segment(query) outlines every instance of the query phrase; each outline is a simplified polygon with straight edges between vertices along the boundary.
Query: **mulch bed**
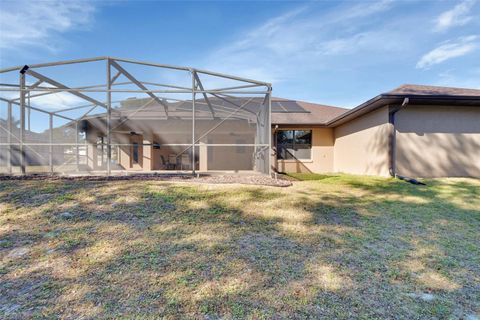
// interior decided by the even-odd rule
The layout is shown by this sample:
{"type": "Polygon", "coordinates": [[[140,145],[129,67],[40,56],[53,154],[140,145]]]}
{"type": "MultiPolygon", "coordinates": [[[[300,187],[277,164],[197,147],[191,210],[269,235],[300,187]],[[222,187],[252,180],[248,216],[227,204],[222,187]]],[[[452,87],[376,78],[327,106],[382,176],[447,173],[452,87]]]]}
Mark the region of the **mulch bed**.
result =
{"type": "Polygon", "coordinates": [[[292,182],[284,179],[275,179],[265,175],[203,175],[197,176],[181,174],[136,174],[120,176],[71,176],[55,175],[32,174],[28,175],[0,175],[0,181],[17,180],[48,180],[52,181],[57,180],[86,181],[112,181],[135,180],[147,180],[170,181],[179,181],[214,184],[239,184],[256,185],[282,187],[287,187],[292,185],[292,182]]]}

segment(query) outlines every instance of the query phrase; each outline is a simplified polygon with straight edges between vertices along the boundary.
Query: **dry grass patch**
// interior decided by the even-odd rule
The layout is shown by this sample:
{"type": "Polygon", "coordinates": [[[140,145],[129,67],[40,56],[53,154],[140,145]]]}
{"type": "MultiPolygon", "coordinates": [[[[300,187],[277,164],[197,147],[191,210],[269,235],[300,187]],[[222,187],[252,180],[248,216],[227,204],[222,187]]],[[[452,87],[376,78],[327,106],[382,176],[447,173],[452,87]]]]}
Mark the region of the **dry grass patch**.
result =
{"type": "Polygon", "coordinates": [[[427,180],[427,186],[416,186],[390,179],[349,176],[303,175],[289,188],[135,180],[131,181],[0,181],[0,318],[158,318],[226,319],[297,318],[459,318],[477,314],[480,309],[480,251],[480,181],[470,179],[427,180]]]}

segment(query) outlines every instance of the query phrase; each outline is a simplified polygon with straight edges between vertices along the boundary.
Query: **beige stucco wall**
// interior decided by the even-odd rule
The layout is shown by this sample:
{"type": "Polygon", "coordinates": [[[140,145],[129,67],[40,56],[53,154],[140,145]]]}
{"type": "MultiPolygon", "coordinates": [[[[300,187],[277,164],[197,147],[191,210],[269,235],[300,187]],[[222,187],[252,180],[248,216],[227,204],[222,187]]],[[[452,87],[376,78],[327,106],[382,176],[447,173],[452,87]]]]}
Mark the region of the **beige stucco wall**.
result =
{"type": "Polygon", "coordinates": [[[274,156],[271,161],[274,165],[274,169],[280,172],[324,173],[333,171],[333,128],[313,128],[309,127],[287,128],[280,128],[278,129],[285,129],[312,130],[312,158],[309,160],[276,160],[274,156]]]}
{"type": "Polygon", "coordinates": [[[429,106],[425,107],[415,106],[399,111],[396,116],[396,135],[397,139],[396,162],[396,168],[397,174],[413,177],[452,177],[463,176],[480,177],[480,107],[449,107],[441,106],[435,107],[429,106]]]}
{"type": "MultiPolygon", "coordinates": [[[[396,162],[397,174],[413,177],[423,177],[466,176],[480,177],[480,108],[476,107],[412,106],[398,112],[396,116],[396,162]]],[[[284,128],[278,129],[309,129],[313,130],[312,143],[312,159],[299,161],[291,160],[276,160],[272,149],[272,168],[282,172],[311,172],[315,173],[338,172],[358,174],[389,176],[388,137],[392,127],[388,122],[388,107],[385,106],[333,129],[308,127],[284,128]]],[[[131,143],[136,139],[140,143],[185,143],[190,141],[190,134],[182,131],[191,123],[170,121],[166,126],[151,127],[147,120],[134,123],[135,128],[127,127],[118,128],[122,133],[113,133],[112,142],[117,143],[131,143]],[[129,131],[135,131],[140,133],[132,138],[129,131]],[[147,133],[147,128],[153,130],[147,133]]],[[[217,170],[249,170],[253,168],[251,147],[240,148],[234,147],[210,147],[202,146],[196,149],[200,169],[217,170]]],[[[169,154],[182,152],[184,147],[172,147],[162,146],[160,150],[141,146],[139,152],[140,164],[131,164],[131,146],[119,147],[119,162],[123,168],[133,170],[151,170],[164,169],[163,162],[168,159],[169,154]]],[[[227,121],[213,132],[201,139],[200,143],[254,143],[254,130],[243,122],[227,121]]],[[[88,147],[88,166],[92,169],[100,169],[97,164],[96,136],[102,134],[92,129],[87,135],[88,147]]],[[[212,122],[199,123],[197,128],[200,135],[212,127],[212,122]]]]}
{"type": "MultiPolygon", "coordinates": [[[[206,157],[204,158],[206,170],[220,171],[223,170],[231,171],[254,170],[253,156],[256,148],[249,146],[209,146],[204,148],[204,152],[206,152],[206,157]]],[[[219,133],[213,133],[202,139],[202,143],[219,144],[254,144],[255,142],[254,132],[248,130],[248,128],[245,128],[229,134],[219,133]]]]}
{"type": "MultiPolygon", "coordinates": [[[[168,146],[164,144],[191,144],[191,121],[169,119],[163,122],[156,120],[142,120],[130,121],[118,126],[114,126],[115,130],[112,133],[112,144],[121,144],[114,147],[118,154],[118,168],[135,171],[165,170],[171,154],[178,155],[186,150],[190,154],[188,146],[168,146]],[[135,142],[139,144],[139,160],[137,164],[132,161],[133,146],[129,145],[135,142]],[[160,143],[160,149],[153,148],[147,144],[160,143]],[[135,136],[129,133],[136,132],[135,136]]],[[[254,165],[253,161],[255,148],[248,146],[203,146],[196,147],[197,170],[226,170],[233,171],[254,170],[254,165]]],[[[196,136],[200,139],[199,144],[255,144],[256,127],[245,121],[215,119],[217,120],[198,120],[196,127],[196,136]]],[[[95,127],[102,127],[102,123],[92,123],[87,134],[89,141],[89,150],[88,154],[90,159],[89,165],[90,169],[102,169],[96,165],[97,153],[95,146],[96,137],[106,135],[95,127]]],[[[186,166],[181,165],[178,169],[191,170],[191,159],[186,166]]]]}
{"type": "Polygon", "coordinates": [[[124,169],[144,171],[147,171],[151,169],[150,156],[149,151],[151,147],[142,146],[143,142],[148,143],[150,142],[144,141],[143,135],[136,135],[132,136],[128,135],[124,135],[124,138],[122,138],[122,142],[131,144],[135,143],[139,143],[138,154],[139,158],[137,163],[133,163],[133,157],[130,156],[133,154],[133,146],[129,145],[125,146],[119,146],[118,149],[118,158],[119,163],[124,169]],[[124,141],[125,139],[129,139],[125,142],[124,141]]]}
{"type": "Polygon", "coordinates": [[[334,171],[355,174],[389,176],[388,163],[388,134],[390,126],[388,122],[388,108],[385,106],[342,125],[334,129],[334,171]]]}

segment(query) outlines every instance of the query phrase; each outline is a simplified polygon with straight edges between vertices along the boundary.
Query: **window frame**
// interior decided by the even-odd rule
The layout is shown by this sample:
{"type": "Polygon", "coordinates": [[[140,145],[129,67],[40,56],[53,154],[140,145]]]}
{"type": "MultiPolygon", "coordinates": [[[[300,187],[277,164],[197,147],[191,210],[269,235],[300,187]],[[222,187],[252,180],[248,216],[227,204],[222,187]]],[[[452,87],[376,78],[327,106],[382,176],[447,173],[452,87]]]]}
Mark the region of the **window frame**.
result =
{"type": "MultiPolygon", "coordinates": [[[[275,136],[275,143],[277,151],[276,153],[276,157],[277,161],[291,162],[295,162],[299,161],[304,162],[312,162],[313,160],[313,156],[312,152],[313,146],[313,129],[306,129],[298,128],[296,129],[278,129],[275,136]],[[280,153],[279,148],[280,143],[278,143],[278,135],[280,131],[291,131],[292,133],[292,142],[290,143],[285,143],[285,145],[292,145],[292,149],[297,149],[295,148],[296,142],[296,132],[299,131],[309,131],[310,133],[310,147],[305,149],[311,150],[310,151],[310,157],[308,158],[297,158],[295,154],[293,159],[285,159],[279,158],[280,153]]],[[[309,145],[303,143],[300,145],[309,145]]]]}

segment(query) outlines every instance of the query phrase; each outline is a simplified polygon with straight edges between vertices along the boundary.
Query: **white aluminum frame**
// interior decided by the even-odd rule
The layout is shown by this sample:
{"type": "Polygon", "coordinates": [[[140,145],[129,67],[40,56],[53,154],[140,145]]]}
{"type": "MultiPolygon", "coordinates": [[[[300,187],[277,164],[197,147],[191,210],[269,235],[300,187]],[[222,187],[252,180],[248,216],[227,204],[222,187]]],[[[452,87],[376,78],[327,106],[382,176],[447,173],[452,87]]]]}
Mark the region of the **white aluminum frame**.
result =
{"type": "MultiPolygon", "coordinates": [[[[7,142],[0,145],[7,145],[8,149],[7,161],[9,173],[12,173],[12,146],[18,146],[20,151],[20,165],[22,174],[26,175],[25,150],[30,145],[39,145],[49,146],[49,161],[50,173],[54,173],[52,157],[54,146],[68,145],[76,148],[76,156],[77,168],[79,161],[79,147],[86,145],[78,142],[79,120],[89,119],[89,115],[95,108],[100,107],[106,109],[106,131],[107,163],[106,174],[111,176],[111,166],[112,148],[111,134],[116,127],[112,128],[112,113],[118,112],[112,108],[112,93],[145,93],[152,99],[136,111],[140,111],[144,107],[154,101],[163,106],[166,120],[169,116],[168,107],[158,94],[190,93],[192,97],[192,133],[191,144],[162,144],[167,145],[186,145],[186,150],[192,147],[192,174],[195,174],[195,148],[200,146],[199,140],[219,125],[215,126],[201,137],[196,139],[195,135],[196,115],[196,104],[206,104],[214,120],[216,116],[214,106],[230,113],[220,124],[240,111],[251,112],[242,108],[248,103],[250,95],[264,95],[263,106],[268,111],[268,123],[264,124],[268,133],[268,143],[242,144],[202,144],[208,146],[250,146],[261,149],[266,148],[271,149],[272,142],[271,127],[271,97],[272,87],[270,83],[201,69],[103,56],[98,57],[36,64],[0,69],[0,74],[19,71],[19,84],[5,83],[0,83],[0,93],[19,92],[19,98],[10,98],[0,97],[1,101],[7,102],[7,128],[0,127],[0,129],[7,131],[7,142]],[[106,83],[79,87],[69,87],[42,74],[42,68],[52,68],[56,66],[89,63],[90,62],[106,61],[106,83]],[[167,69],[185,71],[191,73],[191,88],[170,84],[139,81],[122,66],[118,62],[167,69]],[[26,113],[32,110],[48,114],[50,132],[49,143],[25,143],[25,125],[26,113]],[[44,110],[30,105],[30,99],[59,92],[67,92],[89,103],[88,104],[51,111],[44,110]],[[53,143],[53,119],[56,117],[74,122],[76,133],[75,143],[53,143]],[[243,82],[244,84],[222,88],[206,89],[199,77],[204,75],[243,82]],[[18,142],[12,142],[12,104],[20,107],[20,137],[15,137],[18,142]],[[89,110],[75,120],[60,113],[84,108],[89,110]],[[104,92],[106,96],[105,102],[92,98],[85,93],[104,92]],[[229,106],[215,104],[208,98],[207,94],[227,102],[229,106]],[[125,89],[117,89],[113,87],[127,84],[138,86],[139,90],[125,89]],[[231,100],[239,98],[230,95],[245,95],[246,103],[238,104],[231,100]],[[31,85],[27,85],[25,79],[27,74],[38,80],[31,85]],[[115,82],[122,74],[130,81],[126,82],[115,82]],[[201,94],[205,101],[196,101],[196,94],[201,94]],[[148,89],[145,85],[152,85],[162,89],[148,89]],[[112,66],[116,72],[112,78],[112,66]]],[[[267,164],[268,168],[264,173],[271,174],[270,151],[268,155],[267,164]]],[[[169,97],[168,100],[177,101],[189,101],[169,97]]]]}

